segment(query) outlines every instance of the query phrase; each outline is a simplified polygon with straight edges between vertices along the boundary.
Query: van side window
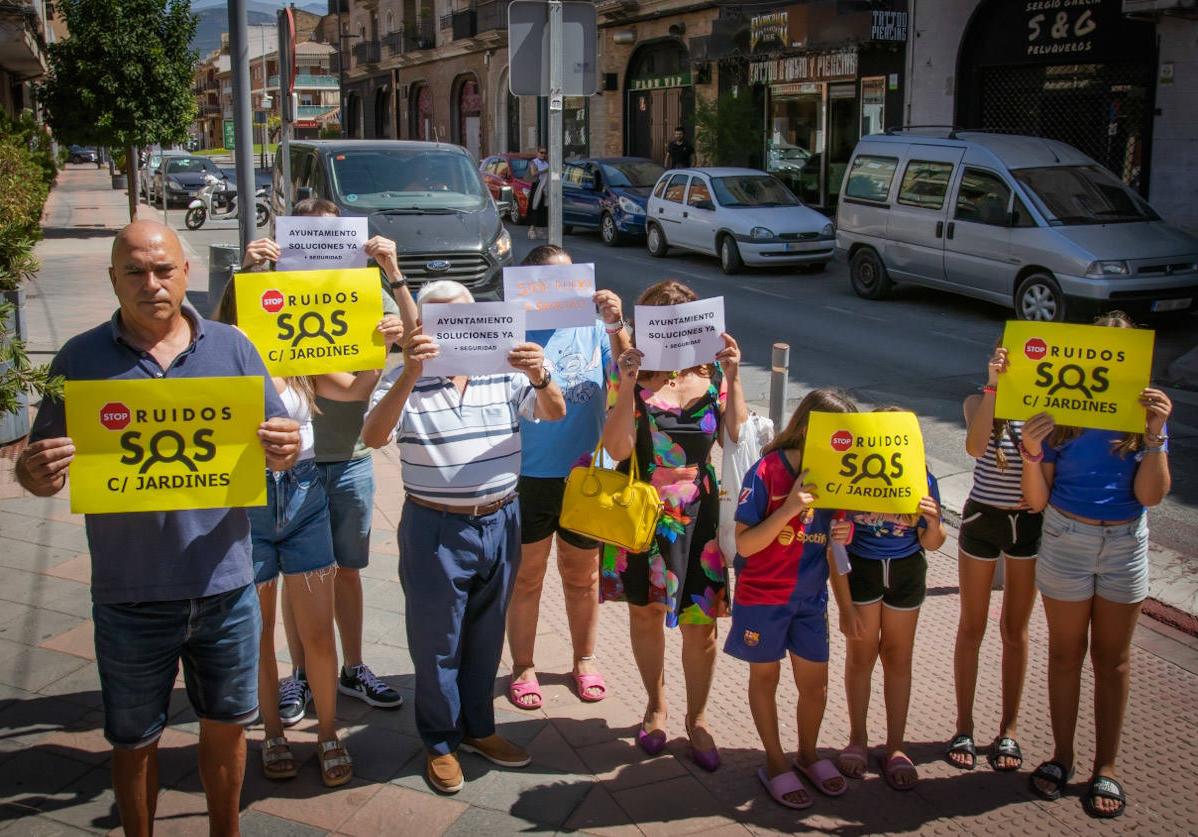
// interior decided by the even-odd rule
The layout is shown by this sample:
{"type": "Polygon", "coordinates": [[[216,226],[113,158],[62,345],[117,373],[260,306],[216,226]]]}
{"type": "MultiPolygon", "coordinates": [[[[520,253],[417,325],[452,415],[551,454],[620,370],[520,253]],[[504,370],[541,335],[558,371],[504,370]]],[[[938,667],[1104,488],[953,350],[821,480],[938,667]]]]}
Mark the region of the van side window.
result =
{"type": "Polygon", "coordinates": [[[964,171],[959,188],[954,216],[958,220],[996,226],[1008,226],[1011,221],[1008,212],[1011,196],[1011,191],[1007,184],[996,174],[986,171],[967,167],[964,171]]]}
{"type": "Polygon", "coordinates": [[[671,202],[682,203],[685,194],[687,182],[690,177],[687,175],[682,174],[673,176],[670,180],[669,185],[665,192],[664,199],[671,202]]]}
{"type": "Polygon", "coordinates": [[[898,198],[899,203],[926,209],[937,210],[943,207],[946,193],[954,166],[950,163],[930,161],[912,160],[908,164],[901,185],[898,198]]]}
{"type": "Polygon", "coordinates": [[[309,175],[308,185],[312,190],[313,197],[327,199],[331,199],[331,194],[325,181],[323,161],[317,156],[312,157],[312,166],[309,175]]]}
{"type": "Polygon", "coordinates": [[[846,197],[882,203],[886,202],[898,163],[898,158],[867,155],[859,155],[853,160],[845,190],[846,197]]]}
{"type": "Polygon", "coordinates": [[[1034,218],[1022,200],[1017,195],[1014,199],[1013,211],[1014,221],[1013,226],[1021,228],[1030,227],[1035,227],[1036,223],[1034,218]]]}

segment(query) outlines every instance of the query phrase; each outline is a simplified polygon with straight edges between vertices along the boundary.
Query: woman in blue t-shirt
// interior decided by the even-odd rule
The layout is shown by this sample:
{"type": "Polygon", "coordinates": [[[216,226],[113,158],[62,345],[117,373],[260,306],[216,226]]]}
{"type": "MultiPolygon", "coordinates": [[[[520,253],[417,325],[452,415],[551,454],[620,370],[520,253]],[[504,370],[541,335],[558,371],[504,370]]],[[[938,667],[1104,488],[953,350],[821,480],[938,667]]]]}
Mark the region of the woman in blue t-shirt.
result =
{"type": "MultiPolygon", "coordinates": [[[[1024,426],[1021,454],[1025,462],[1022,477],[1023,496],[1034,511],[1044,510],[1040,555],[1036,575],[1049,627],[1049,704],[1055,747],[1052,759],[1041,764],[1031,776],[1031,789],[1046,800],[1057,800],[1074,772],[1074,743],[1080,694],[1081,668],[1089,645],[1094,671],[1096,744],[1092,776],[1082,804],[1091,816],[1109,819],[1123,814],[1127,797],[1116,777],[1115,765],[1129,685],[1130,641],[1148,590],[1148,530],[1145,508],[1159,504],[1170,490],[1166,424],[1173,405],[1160,389],[1146,388],[1138,399],[1147,411],[1143,434],[1056,426],[1047,412],[1030,418],[1024,426]]],[[[1107,327],[1134,328],[1124,312],[1112,312],[1095,323],[1107,327]]]]}
{"type": "MultiPolygon", "coordinates": [[[[567,417],[557,422],[520,421],[523,446],[519,483],[522,557],[508,607],[507,632],[513,667],[507,698],[519,709],[537,710],[544,701],[533,660],[542,586],[551,549],[555,545],[574,657],[571,676],[578,696],[583,702],[597,702],[605,698],[608,689],[595,661],[599,606],[599,542],[560,527],[566,477],[579,459],[595,451],[607,409],[607,382],[614,369],[611,361],[631,345],[618,295],[609,290],[599,290],[593,298],[601,319],[591,327],[528,331],[527,339],[544,347],[546,366],[562,391],[567,404],[567,417]]],[[[521,265],[572,265],[566,250],[549,244],[536,247],[526,256],[521,265]]]]}
{"type": "MultiPolygon", "coordinates": [[[[862,778],[868,763],[867,715],[874,667],[880,656],[884,675],[884,694],[887,718],[887,739],[880,767],[886,782],[896,790],[911,790],[919,779],[914,763],[902,750],[910,698],[914,639],[919,613],[926,594],[927,550],[940,549],[947,537],[942,521],[937,480],[928,472],[927,479],[929,494],[921,499],[917,513],[904,515],[850,512],[855,531],[848,548],[852,567],[849,577],[850,593],[861,623],[861,634],[846,642],[845,687],[850,719],[850,741],[837,760],[841,773],[851,778],[862,778]]],[[[901,411],[899,407],[882,407],[878,411],[901,411]]]]}

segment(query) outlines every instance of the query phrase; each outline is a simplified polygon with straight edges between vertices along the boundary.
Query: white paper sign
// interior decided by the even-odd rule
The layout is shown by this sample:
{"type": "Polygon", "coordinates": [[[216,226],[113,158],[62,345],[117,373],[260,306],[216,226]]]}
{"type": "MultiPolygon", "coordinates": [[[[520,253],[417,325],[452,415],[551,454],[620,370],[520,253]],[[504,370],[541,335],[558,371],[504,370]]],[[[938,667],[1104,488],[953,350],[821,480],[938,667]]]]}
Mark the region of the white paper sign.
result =
{"type": "Polygon", "coordinates": [[[423,333],[433,337],[439,349],[439,356],[424,363],[423,374],[429,376],[481,375],[512,371],[507,357],[515,346],[525,341],[525,312],[521,304],[510,302],[484,302],[480,303],[426,303],[421,308],[423,333]]]}
{"type": "Polygon", "coordinates": [[[531,330],[582,327],[592,327],[597,319],[593,298],[595,292],[594,265],[589,263],[568,265],[532,265],[505,268],[503,274],[505,300],[522,304],[525,308],[527,328],[531,330]]]}
{"type": "Polygon", "coordinates": [[[368,259],[363,248],[368,239],[368,218],[362,217],[279,216],[276,220],[276,240],[281,252],[276,269],[280,271],[320,269],[362,268],[367,266],[368,259]]]}
{"type": "Polygon", "coordinates": [[[669,371],[686,369],[714,361],[715,355],[725,347],[721,335],[724,331],[724,299],[720,296],[672,306],[635,306],[635,345],[644,355],[640,368],[649,371],[669,371]]]}

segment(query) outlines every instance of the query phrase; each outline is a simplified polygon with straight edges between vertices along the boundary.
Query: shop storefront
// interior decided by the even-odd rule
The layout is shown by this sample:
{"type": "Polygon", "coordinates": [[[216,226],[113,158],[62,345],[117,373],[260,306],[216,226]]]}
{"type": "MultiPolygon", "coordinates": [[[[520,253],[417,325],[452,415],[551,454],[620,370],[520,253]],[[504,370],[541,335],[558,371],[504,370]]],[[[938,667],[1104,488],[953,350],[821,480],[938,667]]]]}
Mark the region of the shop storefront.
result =
{"type": "Polygon", "coordinates": [[[748,66],[748,83],[765,88],[764,167],[783,181],[808,204],[827,209],[835,207],[845,169],[858,138],[901,123],[902,82],[907,13],[901,8],[892,10],[846,11],[836,2],[817,2],[787,8],[750,18],[749,47],[755,57],[748,66]]]}
{"type": "Polygon", "coordinates": [[[970,20],[962,40],[958,66],[957,125],[1054,138],[1070,144],[1103,164],[1135,189],[1147,196],[1156,75],[1156,34],[1153,22],[1124,17],[1121,0],[1037,0],[1015,3],[1002,0],[981,3],[970,20]]]}

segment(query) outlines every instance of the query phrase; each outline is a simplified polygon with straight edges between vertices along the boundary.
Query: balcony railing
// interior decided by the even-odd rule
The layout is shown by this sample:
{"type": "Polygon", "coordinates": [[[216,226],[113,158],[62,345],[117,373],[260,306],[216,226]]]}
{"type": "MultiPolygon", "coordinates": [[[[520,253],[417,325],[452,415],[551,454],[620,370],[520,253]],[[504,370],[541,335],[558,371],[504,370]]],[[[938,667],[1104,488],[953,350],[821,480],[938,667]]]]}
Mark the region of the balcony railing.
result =
{"type": "Polygon", "coordinates": [[[484,0],[476,5],[476,33],[481,34],[493,30],[506,29],[507,23],[507,9],[511,0],[484,0]]]}
{"type": "Polygon", "coordinates": [[[335,104],[330,105],[298,105],[297,119],[313,119],[335,108],[335,104]]]}
{"type": "Polygon", "coordinates": [[[341,72],[341,56],[335,52],[329,55],[330,71],[335,78],[341,72]]]}
{"type": "Polygon", "coordinates": [[[404,50],[404,43],[403,30],[402,27],[384,36],[382,40],[382,48],[386,55],[391,56],[395,56],[401,54],[404,50]]]}
{"type": "Polygon", "coordinates": [[[436,44],[436,39],[434,27],[434,22],[430,19],[417,21],[415,24],[407,25],[403,29],[405,47],[405,51],[428,49],[434,48],[436,44]]]}
{"type": "MultiPolygon", "coordinates": [[[[337,77],[332,75],[318,74],[300,74],[296,75],[294,88],[317,89],[336,89],[339,85],[337,77]]],[[[279,88],[279,75],[269,77],[268,88],[279,88]]]]}
{"type": "Polygon", "coordinates": [[[454,41],[472,37],[476,34],[476,14],[474,8],[470,8],[453,12],[452,17],[452,32],[454,41]]]}
{"type": "Polygon", "coordinates": [[[353,46],[353,54],[356,64],[374,64],[380,62],[380,43],[376,40],[371,41],[365,41],[358,43],[353,46]]]}

